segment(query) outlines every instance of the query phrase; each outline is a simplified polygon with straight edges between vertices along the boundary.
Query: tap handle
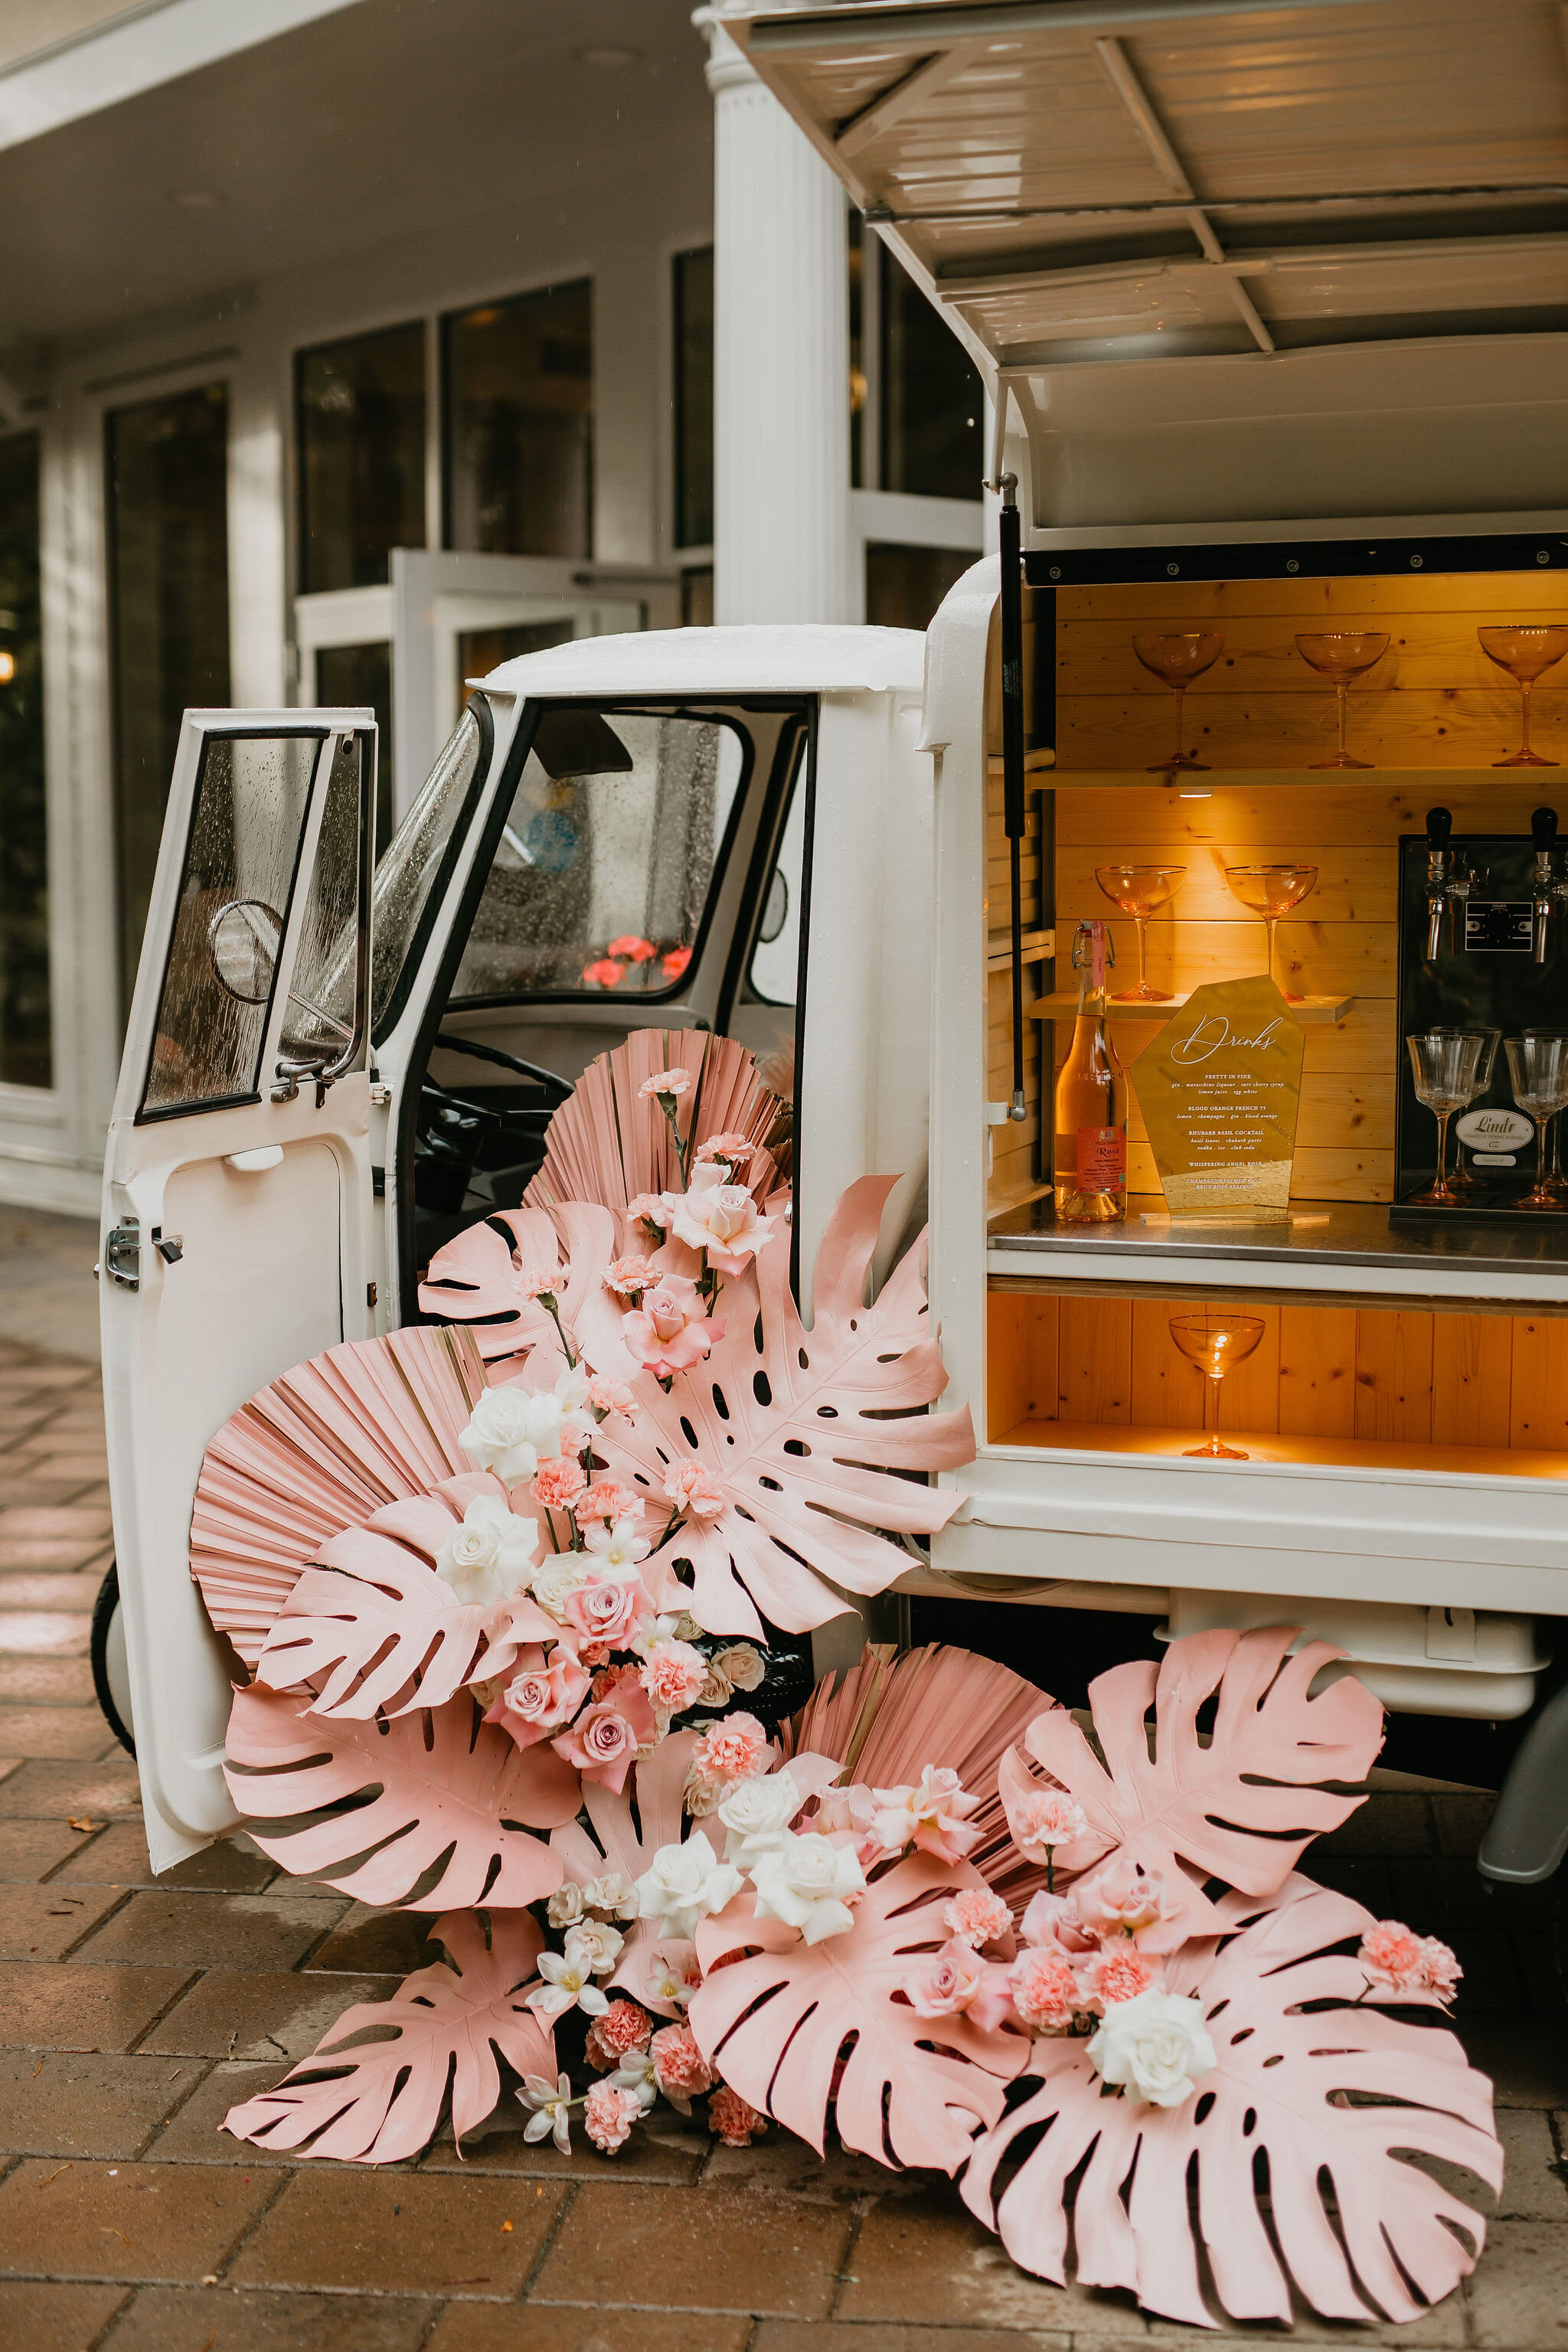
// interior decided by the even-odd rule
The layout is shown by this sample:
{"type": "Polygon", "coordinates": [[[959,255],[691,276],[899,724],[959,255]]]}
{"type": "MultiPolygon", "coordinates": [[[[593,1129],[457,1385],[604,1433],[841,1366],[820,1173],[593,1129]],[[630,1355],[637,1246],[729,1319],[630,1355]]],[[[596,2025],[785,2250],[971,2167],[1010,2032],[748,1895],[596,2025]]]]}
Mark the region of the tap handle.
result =
{"type": "Polygon", "coordinates": [[[1428,848],[1435,853],[1446,852],[1449,844],[1452,824],[1451,813],[1446,807],[1435,806],[1426,813],[1426,837],[1428,848]]]}
{"type": "Polygon", "coordinates": [[[1531,823],[1532,844],[1538,855],[1550,853],[1556,845],[1558,827],[1558,815],[1553,808],[1543,806],[1533,811],[1531,823]]]}

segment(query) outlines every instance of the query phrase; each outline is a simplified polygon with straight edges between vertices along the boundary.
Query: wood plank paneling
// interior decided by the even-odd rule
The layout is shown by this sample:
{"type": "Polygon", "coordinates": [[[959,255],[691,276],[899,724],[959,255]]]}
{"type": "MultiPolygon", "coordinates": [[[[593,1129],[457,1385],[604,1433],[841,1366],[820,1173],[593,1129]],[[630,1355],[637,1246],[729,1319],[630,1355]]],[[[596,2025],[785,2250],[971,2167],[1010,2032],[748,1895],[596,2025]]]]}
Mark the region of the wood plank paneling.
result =
{"type": "Polygon", "coordinates": [[[1377,627],[1403,626],[1389,615],[1469,614],[1476,624],[1515,618],[1568,618],[1568,583],[1561,572],[1500,572],[1492,573],[1352,576],[1299,579],[1108,583],[1057,590],[1058,627],[1069,621],[1112,618],[1131,627],[1174,629],[1258,614],[1290,616],[1292,628],[1358,626],[1360,617],[1377,614],[1377,627]]]}
{"type": "Polygon", "coordinates": [[[1568,1320],[1542,1318],[1514,1318],[1511,1379],[1510,1444],[1523,1450],[1559,1450],[1568,1444],[1568,1320]]]}
{"type": "Polygon", "coordinates": [[[1355,1435],[1360,1438],[1426,1443],[1431,1440],[1433,1355],[1432,1314],[1360,1309],[1357,1315],[1355,1391],[1355,1435]]]}
{"type": "Polygon", "coordinates": [[[1178,1349],[1169,1331],[1170,1320],[1179,1303],[1164,1299],[1139,1299],[1132,1302],[1132,1340],[1130,1419],[1132,1425],[1179,1427],[1201,1431],[1205,1424],[1205,1377],[1178,1349]]]}
{"type": "Polygon", "coordinates": [[[1426,771],[1405,778],[1377,775],[1348,786],[1326,778],[1310,784],[1258,782],[1218,772],[1194,781],[1210,793],[1206,800],[1184,799],[1173,785],[1131,782],[1120,762],[1104,782],[1056,773],[1056,849],[1089,848],[1100,864],[1118,857],[1194,855],[1210,845],[1238,853],[1230,862],[1262,849],[1294,860],[1301,843],[1394,847],[1401,835],[1424,830],[1426,809],[1439,799],[1452,812],[1455,831],[1529,832],[1530,813],[1542,798],[1541,782],[1520,783],[1516,772],[1468,772],[1461,782],[1426,771]]]}
{"type": "Polygon", "coordinates": [[[1317,1437],[1349,1437],[1354,1434],[1356,1318],[1355,1310],[1284,1306],[1280,1311],[1279,1374],[1278,1428],[1281,1433],[1317,1437]]]}
{"type": "MultiPolygon", "coordinates": [[[[1226,866],[1257,862],[1252,843],[1207,844],[1182,856],[1127,848],[1117,856],[1088,845],[1063,845],[1056,857],[1057,903],[1063,922],[1093,914],[1114,915],[1118,911],[1096,880],[1094,869],[1119,864],[1183,865],[1186,868],[1172,899],[1149,923],[1152,961],[1159,932],[1169,924],[1248,921],[1261,941],[1259,919],[1242,907],[1225,880],[1226,866]]],[[[1303,841],[1292,852],[1290,862],[1318,866],[1319,881],[1302,911],[1319,921],[1394,921],[1397,878],[1392,863],[1379,848],[1303,841]]],[[[1112,829],[1120,800],[1106,808],[1107,831],[1112,829]]]]}
{"type": "Polygon", "coordinates": [[[1432,1438],[1434,1443],[1507,1446],[1510,1442],[1510,1398],[1513,1328],[1507,1318],[1437,1313],[1433,1319],[1432,1438]]]}
{"type": "MultiPolygon", "coordinates": [[[[1520,747],[1520,698],[1505,682],[1497,689],[1379,688],[1363,684],[1350,689],[1346,749],[1373,769],[1471,769],[1506,759],[1520,747]]],[[[1235,694],[1207,691],[1207,677],[1187,693],[1184,712],[1183,748],[1211,768],[1298,769],[1326,765],[1338,745],[1337,699],[1331,686],[1297,693],[1259,688],[1235,694]]],[[[1163,761],[1174,748],[1174,698],[1159,699],[1132,690],[1120,695],[1058,694],[1057,755],[1061,769],[1150,768],[1163,761]]],[[[1532,711],[1532,736],[1548,756],[1560,757],[1568,741],[1568,696],[1549,694],[1544,684],[1532,711]]]]}
{"type": "Polygon", "coordinates": [[[1131,1302],[1124,1300],[1083,1299],[1064,1297],[1060,1302],[1058,1371],[1058,1417],[1113,1424],[1129,1423],[1131,1412],[1131,1302]]]}
{"type": "Polygon", "coordinates": [[[1230,1370],[1220,1384],[1218,1397],[1218,1427],[1222,1432],[1237,1430],[1276,1431],[1279,1423],[1279,1407],[1281,1308],[1277,1305],[1262,1304],[1244,1310],[1264,1323],[1264,1332],[1254,1352],[1230,1370]]]}

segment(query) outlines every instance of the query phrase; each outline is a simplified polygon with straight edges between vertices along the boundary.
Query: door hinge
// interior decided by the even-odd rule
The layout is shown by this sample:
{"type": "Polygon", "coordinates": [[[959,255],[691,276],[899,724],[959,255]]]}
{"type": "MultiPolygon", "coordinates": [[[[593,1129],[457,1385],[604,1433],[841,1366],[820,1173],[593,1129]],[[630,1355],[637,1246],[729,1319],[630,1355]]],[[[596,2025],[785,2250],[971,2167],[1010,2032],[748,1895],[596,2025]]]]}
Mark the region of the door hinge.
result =
{"type": "Polygon", "coordinates": [[[101,1263],[114,1284],[133,1291],[139,1288],[140,1244],[141,1240],[139,1220],[132,1216],[123,1220],[108,1234],[104,1244],[101,1263]]]}
{"type": "Polygon", "coordinates": [[[366,1285],[366,1298],[367,1307],[374,1309],[378,1302],[378,1286],[374,1280],[366,1285]]]}

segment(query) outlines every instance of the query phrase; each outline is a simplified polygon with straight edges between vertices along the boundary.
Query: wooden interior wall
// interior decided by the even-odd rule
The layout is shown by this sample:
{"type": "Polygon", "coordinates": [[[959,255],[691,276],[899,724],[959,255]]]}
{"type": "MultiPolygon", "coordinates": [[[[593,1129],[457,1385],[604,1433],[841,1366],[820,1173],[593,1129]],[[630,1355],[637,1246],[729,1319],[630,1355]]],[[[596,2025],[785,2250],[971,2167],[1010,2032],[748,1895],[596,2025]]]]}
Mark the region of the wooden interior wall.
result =
{"type": "MultiPolygon", "coordinates": [[[[1438,798],[1453,812],[1454,830],[1529,831],[1530,812],[1552,792],[1549,776],[1505,771],[1496,776],[1344,782],[1338,774],[1302,783],[1227,782],[1216,773],[1209,798],[1192,801],[1163,782],[1074,786],[1058,777],[1055,798],[1055,898],[1058,934],[1065,943],[1075,922],[1096,914],[1110,918],[1118,986],[1136,982],[1136,927],[1113,908],[1095,881],[1095,867],[1116,862],[1183,865],[1187,869],[1173,901],[1148,925],[1150,978],[1177,994],[1208,981],[1244,977],[1268,969],[1266,928],[1236,900],[1223,878],[1226,865],[1275,862],[1316,864],[1320,877],[1312,897],[1279,924],[1276,971],[1283,986],[1303,995],[1352,995],[1351,1010],[1339,1024],[1304,1024],[1305,1055],[1291,1192],[1296,1200],[1389,1201],[1394,1190],[1397,845],[1400,835],[1424,831],[1427,808],[1438,798]]],[[[1135,1102],[1135,1069],[1129,1128],[1129,1190],[1157,1194],[1159,1180],[1135,1102]]],[[[1115,1021],[1114,1046],[1130,1066],[1159,1033],[1153,1022],[1115,1021]]],[[[1058,1066],[1070,1046],[1071,1022],[1052,1024],[1058,1066]]],[[[1568,772],[1564,773],[1562,811],[1568,832],[1568,772]]]]}
{"type": "MultiPolygon", "coordinates": [[[[1335,750],[1335,689],[1307,665],[1294,645],[1295,633],[1316,629],[1386,631],[1392,642],[1382,661],[1351,689],[1349,749],[1381,768],[1484,767],[1516,750],[1519,742],[1520,691],[1480,649],[1476,629],[1488,622],[1568,620],[1568,578],[1559,573],[1504,573],[1300,580],[1141,583],[1060,588],[1057,611],[1057,762],[1067,770],[1141,769],[1173,749],[1175,719],[1172,692],[1139,664],[1130,642],[1134,632],[1214,626],[1226,636],[1224,654],[1186,695],[1184,746],[1220,769],[1303,767],[1335,750]]],[[[1532,734],[1548,756],[1568,761],[1568,662],[1567,658],[1535,688],[1532,734]]]]}
{"type": "MultiPolygon", "coordinates": [[[[1011,887],[1009,845],[1005,836],[1001,749],[999,622],[994,615],[986,674],[986,743],[987,752],[985,919],[987,940],[987,1100],[1007,1101],[1013,1089],[1013,1036],[1011,1011],[1011,887]]],[[[1025,1044],[1026,1119],[992,1129],[992,1161],[987,1209],[992,1215],[1025,1202],[1042,1189],[1040,1100],[1045,1063],[1044,1038],[1038,1024],[1026,1020],[1025,1044]]],[[[1026,821],[1022,860],[1026,1004],[1041,988],[1049,918],[1050,855],[1049,808],[1039,786],[1047,763],[1038,751],[1026,754],[1026,821]]],[[[1035,661],[1034,592],[1026,591],[1025,637],[1026,738],[1034,731],[1035,661]]]]}
{"type": "MultiPolygon", "coordinates": [[[[1258,1349],[1220,1386],[1219,1429],[1324,1439],[1346,1438],[1553,1452],[1568,1451],[1568,1318],[1472,1315],[1263,1303],[1249,1308],[1267,1327],[1258,1349]]],[[[1200,1298],[1161,1297],[1115,1299],[993,1290],[988,1298],[988,1435],[993,1443],[1027,1421],[1059,1421],[1134,1428],[1203,1429],[1205,1382],[1169,1336],[1170,1316],[1203,1307],[1200,1298]]]]}

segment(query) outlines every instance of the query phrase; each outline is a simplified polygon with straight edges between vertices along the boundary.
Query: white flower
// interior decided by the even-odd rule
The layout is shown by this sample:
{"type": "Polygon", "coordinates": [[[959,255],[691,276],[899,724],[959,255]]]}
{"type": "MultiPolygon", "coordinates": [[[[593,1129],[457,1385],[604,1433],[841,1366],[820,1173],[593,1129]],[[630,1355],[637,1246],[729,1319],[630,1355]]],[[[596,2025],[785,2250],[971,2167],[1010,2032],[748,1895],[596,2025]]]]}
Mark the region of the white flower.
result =
{"type": "Polygon", "coordinates": [[[722,1675],[733,1688],[749,1693],[759,1687],[764,1676],[764,1662],[755,1648],[746,1643],[738,1643],[714,1653],[710,1662],[712,1669],[722,1675]]]}
{"type": "Polygon", "coordinates": [[[599,1920],[585,1919],[571,1927],[564,1939],[564,1957],[571,1967],[595,1975],[606,1975],[615,1968],[626,1939],[617,1928],[599,1920]]]}
{"type": "Polygon", "coordinates": [[[639,1898],[635,1884],[623,1873],[611,1872],[603,1874],[584,1885],[581,1891],[583,1907],[595,1912],[604,1913],[614,1918],[631,1920],[638,1916],[639,1898]]]}
{"type": "Polygon", "coordinates": [[[788,1835],[788,1827],[805,1801],[787,1767],[772,1773],[732,1783],[717,1807],[717,1815],[727,1830],[726,1860],[746,1867],[765,1853],[781,1850],[788,1835]]]}
{"type": "Polygon", "coordinates": [[[547,1557],[534,1570],[530,1583],[532,1596],[542,1608],[559,1621],[564,1621],[567,1600],[587,1582],[583,1554],[563,1553],[547,1557]]]}
{"type": "Polygon", "coordinates": [[[589,1528],[584,1537],[586,1551],[599,1569],[619,1577],[628,1577],[636,1573],[638,1565],[649,1553],[650,1544],[636,1533],[636,1521],[626,1517],[607,1527],[602,1522],[589,1528]]]}
{"type": "Polygon", "coordinates": [[[632,2091],[637,2097],[645,2113],[655,2105],[658,2095],[655,2063],[649,2051],[629,2053],[607,2079],[616,2087],[632,2091]]]}
{"type": "Polygon", "coordinates": [[[586,1367],[581,1363],[563,1370],[554,1383],[553,1397],[561,1411],[561,1451],[578,1454],[597,1431],[598,1420],[591,1405],[589,1391],[590,1376],[586,1367]]]}
{"type": "Polygon", "coordinates": [[[1213,2072],[1217,2061],[1212,2042],[1204,2026],[1200,2001],[1153,1989],[1125,2001],[1111,2004],[1088,2046],[1088,2057],[1107,2083],[1126,2086],[1131,2096],[1164,2107],[1178,2107],[1191,2095],[1196,2082],[1213,2072]]]}
{"type": "Polygon", "coordinates": [[[721,1911],[743,1885],[742,1874],[729,1864],[721,1864],[705,1833],[697,1832],[684,1842],[667,1844],[657,1851],[652,1865],[637,1881],[641,1917],[659,1920],[667,1936],[685,1940],[693,1937],[699,1918],[721,1911]]]}
{"type": "Polygon", "coordinates": [[[584,1906],[584,1889],[573,1882],[566,1882],[549,1897],[546,1907],[547,1919],[551,1926],[559,1929],[573,1927],[582,1918],[584,1906]]]}
{"type": "Polygon", "coordinates": [[[691,1248],[708,1251],[710,1263],[734,1276],[743,1273],[746,1262],[773,1236],[776,1221],[762,1216],[748,1188],[717,1181],[724,1171],[714,1162],[693,1169],[690,1188],[684,1195],[663,1195],[674,1234],[691,1248]]]}
{"type": "Polygon", "coordinates": [[[782,1845],[762,1855],[752,1867],[758,1917],[773,1916],[799,1928],[807,1945],[850,1930],[855,1921],[845,1897],[863,1890],[866,1883],[860,1863],[852,1850],[834,1844],[826,1836],[786,1834],[782,1845]]]}
{"type": "Polygon", "coordinates": [[[654,1957],[647,1974],[648,1999],[668,2001],[684,2011],[698,1983],[695,1946],[688,1941],[671,1940],[656,1944],[654,1957]]]}
{"type": "Polygon", "coordinates": [[[579,2006],[588,2015],[602,2015],[609,2006],[606,1995],[592,1983],[586,1955],[576,1960],[567,1955],[558,1955],[546,1951],[539,1958],[540,1974],[546,1981],[525,1995],[525,2004],[542,2018],[549,2019],[579,2006]]]}
{"type": "Polygon", "coordinates": [[[554,1393],[531,1394],[514,1384],[488,1389],[478,1402],[458,1443],[482,1468],[493,1470],[507,1486],[514,1486],[533,1476],[541,1461],[561,1456],[563,1407],[554,1393]]]}
{"type": "Polygon", "coordinates": [[[538,1538],[536,1523],[513,1515],[503,1499],[493,1495],[473,1498],[467,1506],[461,1524],[453,1528],[444,1541],[437,1559],[437,1570],[462,1603],[487,1603],[509,1597],[528,1582],[538,1538]]]}
{"type": "Polygon", "coordinates": [[[554,2088],[546,2078],[532,2074],[526,2075],[517,2095],[532,2111],[523,2131],[525,2142],[535,2143],[550,2134],[563,2154],[571,2153],[569,2111],[572,2102],[571,2077],[563,2071],[554,2088]]]}

